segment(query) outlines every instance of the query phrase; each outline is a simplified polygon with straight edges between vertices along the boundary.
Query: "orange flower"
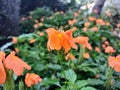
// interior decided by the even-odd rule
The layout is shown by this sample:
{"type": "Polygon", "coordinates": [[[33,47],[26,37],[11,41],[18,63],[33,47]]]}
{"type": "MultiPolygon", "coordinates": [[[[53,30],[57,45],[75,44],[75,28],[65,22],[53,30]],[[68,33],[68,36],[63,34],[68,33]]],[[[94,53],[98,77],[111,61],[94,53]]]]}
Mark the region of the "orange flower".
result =
{"type": "Polygon", "coordinates": [[[89,30],[92,30],[96,32],[98,31],[98,27],[94,26],[96,27],[93,27],[89,30]]]}
{"type": "Polygon", "coordinates": [[[105,49],[105,53],[114,53],[115,51],[113,47],[109,46],[108,45],[105,49]]]}
{"type": "Polygon", "coordinates": [[[104,44],[108,46],[109,45],[109,41],[105,41],[104,44]]]}
{"type": "Polygon", "coordinates": [[[64,14],[64,12],[62,11],[59,13],[64,14]]]}
{"type": "Polygon", "coordinates": [[[79,13],[78,12],[74,12],[74,16],[77,17],[79,16],[79,13]]]}
{"type": "Polygon", "coordinates": [[[120,55],[116,56],[117,57],[113,56],[109,56],[108,58],[108,62],[109,66],[111,66],[116,72],[120,72],[120,55]]]}
{"type": "Polygon", "coordinates": [[[40,21],[36,20],[34,21],[37,23],[40,21]]]}
{"type": "Polygon", "coordinates": [[[43,23],[38,23],[39,26],[43,26],[43,23]]]}
{"type": "Polygon", "coordinates": [[[52,19],[55,17],[51,16],[48,18],[52,19]]]}
{"type": "Polygon", "coordinates": [[[72,19],[74,20],[69,20],[68,23],[70,25],[72,25],[76,23],[77,21],[77,19],[72,19]]]}
{"type": "Polygon", "coordinates": [[[44,32],[37,31],[36,33],[40,36],[44,36],[44,32]]]}
{"type": "Polygon", "coordinates": [[[109,17],[113,16],[112,15],[108,10],[107,12],[104,13],[109,17]]]}
{"type": "Polygon", "coordinates": [[[5,57],[5,53],[4,52],[0,52],[0,84],[4,84],[6,80],[6,73],[2,62],[4,61],[5,57]]]}
{"type": "Polygon", "coordinates": [[[106,48],[107,46],[104,44],[102,44],[102,48],[106,48]]]}
{"type": "Polygon", "coordinates": [[[40,32],[39,34],[40,36],[44,36],[44,32],[40,32]]]}
{"type": "Polygon", "coordinates": [[[106,22],[106,26],[110,26],[110,22],[106,22]]]}
{"type": "Polygon", "coordinates": [[[87,30],[86,26],[85,28],[84,26],[83,31],[86,32],[87,30]]]}
{"type": "Polygon", "coordinates": [[[89,53],[84,53],[83,56],[84,58],[89,59],[90,57],[89,53]]]}
{"type": "Polygon", "coordinates": [[[93,13],[97,14],[98,12],[98,10],[97,9],[93,9],[93,13]]]}
{"type": "Polygon", "coordinates": [[[42,80],[39,75],[32,73],[27,73],[25,77],[25,84],[29,87],[30,87],[35,84],[39,84],[37,83],[42,82],[42,80]]]}
{"type": "Polygon", "coordinates": [[[96,52],[100,53],[101,51],[99,47],[95,47],[96,52]]]}
{"type": "Polygon", "coordinates": [[[30,39],[29,42],[31,44],[37,41],[34,39],[30,39]]]}
{"type": "Polygon", "coordinates": [[[89,27],[90,25],[90,23],[89,22],[85,22],[84,25],[84,27],[89,27]]]}
{"type": "Polygon", "coordinates": [[[68,53],[65,58],[67,60],[71,59],[69,60],[75,60],[75,58],[72,53],[68,53]]]}
{"type": "Polygon", "coordinates": [[[75,26],[70,30],[74,31],[78,30],[77,29],[75,26]]]}
{"type": "Polygon", "coordinates": [[[19,49],[18,48],[14,48],[16,53],[19,53],[19,49]]]}
{"type": "Polygon", "coordinates": [[[105,37],[101,37],[101,40],[104,41],[108,38],[105,37]]]}
{"type": "Polygon", "coordinates": [[[15,37],[12,37],[12,43],[16,44],[18,41],[19,40],[15,37]]]}
{"type": "Polygon", "coordinates": [[[18,76],[22,75],[22,74],[24,70],[24,68],[28,69],[29,71],[31,68],[31,67],[21,59],[16,56],[15,57],[15,52],[11,52],[6,58],[4,61],[4,64],[7,69],[9,69],[13,70],[16,75],[18,76]]]}
{"type": "Polygon", "coordinates": [[[117,28],[120,28],[120,23],[118,23],[117,26],[117,28]]]}
{"type": "Polygon", "coordinates": [[[87,49],[92,50],[92,48],[90,44],[88,42],[89,38],[87,37],[81,36],[77,36],[79,37],[74,38],[74,41],[79,44],[82,44],[83,48],[89,48],[87,49]]]}
{"type": "Polygon", "coordinates": [[[39,20],[44,21],[45,17],[44,15],[43,17],[39,20]]]}
{"type": "Polygon", "coordinates": [[[96,20],[96,18],[91,16],[91,17],[88,18],[88,20],[92,22],[96,20]]]}
{"type": "Polygon", "coordinates": [[[40,25],[36,24],[34,25],[34,29],[38,28],[39,26],[40,25]]]}
{"type": "Polygon", "coordinates": [[[99,74],[96,74],[95,77],[97,79],[100,77],[99,74]]]}
{"type": "Polygon", "coordinates": [[[27,18],[23,17],[19,20],[23,21],[26,20],[26,19],[27,18]]]}
{"type": "Polygon", "coordinates": [[[103,19],[97,19],[96,22],[96,24],[105,25],[105,23],[103,19]]]}
{"type": "Polygon", "coordinates": [[[65,53],[66,53],[72,48],[77,49],[77,44],[76,46],[73,40],[72,34],[72,30],[69,30],[65,32],[63,31],[59,31],[53,28],[48,28],[46,31],[48,35],[48,39],[47,46],[49,51],[52,50],[59,50],[63,48],[65,53]]]}

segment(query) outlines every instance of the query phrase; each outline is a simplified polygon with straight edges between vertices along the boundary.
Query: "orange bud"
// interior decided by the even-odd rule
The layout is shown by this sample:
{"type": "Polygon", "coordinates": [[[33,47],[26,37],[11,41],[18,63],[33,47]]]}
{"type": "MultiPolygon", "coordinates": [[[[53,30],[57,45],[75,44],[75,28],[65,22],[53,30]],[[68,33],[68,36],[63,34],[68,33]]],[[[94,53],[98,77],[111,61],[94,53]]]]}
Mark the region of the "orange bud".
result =
{"type": "Polygon", "coordinates": [[[89,22],[85,22],[84,25],[84,27],[86,27],[90,26],[90,23],[89,22]]]}
{"type": "Polygon", "coordinates": [[[16,44],[18,41],[19,40],[15,37],[12,37],[12,43],[16,44]]]}
{"type": "Polygon", "coordinates": [[[95,47],[96,52],[100,53],[101,51],[99,47],[95,47]]]}
{"type": "Polygon", "coordinates": [[[89,59],[90,57],[89,53],[84,53],[83,56],[84,58],[89,59]]]}
{"type": "Polygon", "coordinates": [[[30,39],[29,42],[31,44],[35,42],[37,40],[33,39],[30,39]]]}

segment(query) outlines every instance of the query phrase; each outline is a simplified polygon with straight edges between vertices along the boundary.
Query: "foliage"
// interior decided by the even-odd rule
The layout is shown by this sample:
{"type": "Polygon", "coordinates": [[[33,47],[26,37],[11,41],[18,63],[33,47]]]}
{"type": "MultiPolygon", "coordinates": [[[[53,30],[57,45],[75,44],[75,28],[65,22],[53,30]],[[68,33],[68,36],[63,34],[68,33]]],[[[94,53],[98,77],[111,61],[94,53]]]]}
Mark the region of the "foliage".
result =
{"type": "MultiPolygon", "coordinates": [[[[43,81],[33,87],[36,90],[105,90],[107,86],[106,85],[108,85],[111,89],[115,89],[116,90],[120,87],[119,80],[119,72],[115,72],[115,70],[112,74],[112,78],[107,77],[110,72],[109,71],[110,68],[108,64],[108,60],[107,60],[110,55],[116,56],[120,54],[120,43],[119,38],[118,36],[113,34],[114,30],[113,22],[108,18],[101,17],[97,18],[94,17],[94,15],[90,15],[84,16],[83,13],[85,12],[77,11],[73,12],[69,11],[65,13],[63,12],[56,12],[51,14],[51,11],[43,11],[39,9],[40,10],[34,11],[33,10],[32,18],[28,18],[33,22],[28,21],[28,19],[27,19],[21,22],[24,26],[25,24],[32,27],[28,28],[30,27],[23,27],[22,29],[24,30],[29,28],[33,29],[33,32],[28,34],[23,34],[18,37],[16,37],[18,41],[14,45],[15,51],[17,47],[17,49],[16,54],[20,57],[32,67],[31,73],[35,73],[39,75],[43,78],[43,81]],[[48,51],[47,46],[48,36],[46,32],[47,28],[54,28],[58,30],[62,30],[66,31],[69,30],[73,30],[73,35],[74,37],[79,36],[85,36],[89,38],[89,42],[92,46],[92,50],[84,49],[79,45],[77,50],[71,49],[69,52],[73,54],[76,58],[73,60],[66,60],[65,58],[66,54],[64,54],[62,50],[58,51],[54,50],[50,51],[48,51]],[[106,51],[106,47],[108,46],[112,46],[115,51],[113,54],[113,52],[107,53],[106,51]],[[85,53],[89,53],[90,57],[87,58],[82,56],[85,53]],[[106,80],[111,81],[106,84],[106,80]],[[89,18],[95,18],[95,20],[91,19],[89,18]],[[46,14],[47,16],[42,17],[46,14]]],[[[24,75],[23,73],[23,77],[18,78],[23,80],[24,75]]],[[[15,81],[18,82],[18,79],[15,81]]],[[[119,27],[116,29],[120,29],[119,27]]]]}

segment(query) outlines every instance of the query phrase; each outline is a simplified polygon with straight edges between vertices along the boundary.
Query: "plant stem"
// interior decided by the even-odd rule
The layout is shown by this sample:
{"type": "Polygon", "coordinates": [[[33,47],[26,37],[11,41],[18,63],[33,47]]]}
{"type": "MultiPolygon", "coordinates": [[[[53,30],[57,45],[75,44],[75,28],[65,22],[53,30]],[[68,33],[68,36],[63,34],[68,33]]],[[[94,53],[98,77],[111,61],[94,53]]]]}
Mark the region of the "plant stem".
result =
{"type": "Polygon", "coordinates": [[[82,47],[84,46],[80,45],[80,48],[78,60],[78,64],[82,62],[83,56],[83,55],[85,52],[85,48],[82,47]]]}
{"type": "Polygon", "coordinates": [[[106,79],[105,86],[106,90],[111,90],[111,82],[112,78],[113,70],[110,66],[108,69],[107,78],[106,79]]]}
{"type": "Polygon", "coordinates": [[[13,78],[13,73],[10,69],[9,71],[7,70],[6,69],[7,78],[3,88],[5,89],[3,90],[15,90],[15,86],[13,78]]]}
{"type": "Polygon", "coordinates": [[[19,90],[24,90],[24,84],[22,80],[20,81],[19,82],[19,90]]]}

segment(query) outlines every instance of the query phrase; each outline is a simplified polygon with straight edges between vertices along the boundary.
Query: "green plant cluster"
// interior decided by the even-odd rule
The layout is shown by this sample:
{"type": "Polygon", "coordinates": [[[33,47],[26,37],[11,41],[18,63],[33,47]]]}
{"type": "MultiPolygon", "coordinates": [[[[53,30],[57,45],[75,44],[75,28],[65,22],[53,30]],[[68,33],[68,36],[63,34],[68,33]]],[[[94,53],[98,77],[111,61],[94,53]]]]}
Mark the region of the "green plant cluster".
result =
{"type": "MultiPolygon", "coordinates": [[[[43,78],[43,81],[32,88],[35,90],[109,90],[105,88],[109,86],[111,90],[119,90],[120,88],[120,73],[114,71],[112,77],[110,80],[111,83],[107,83],[109,71],[110,68],[108,64],[108,56],[112,55],[116,55],[120,54],[120,38],[112,33],[116,30],[114,30],[113,22],[112,22],[111,18],[108,18],[100,17],[96,19],[102,19],[106,22],[110,22],[110,25],[102,25],[98,24],[97,25],[95,21],[91,21],[90,22],[89,17],[94,17],[94,15],[84,15],[84,11],[69,11],[65,13],[63,12],[54,12],[48,9],[37,9],[31,13],[30,18],[29,17],[24,20],[21,21],[21,28],[22,32],[29,32],[29,34],[23,34],[18,37],[17,36],[18,42],[19,43],[14,44],[14,47],[18,49],[17,55],[24,60],[32,67],[32,71],[28,71],[24,72],[31,72],[35,73],[39,75],[43,78]],[[52,27],[61,30],[66,30],[64,31],[74,28],[72,27],[76,27],[76,29],[73,33],[73,36],[87,36],[89,39],[89,41],[92,46],[93,50],[90,51],[86,49],[85,48],[85,52],[88,52],[90,56],[91,57],[87,59],[82,56],[81,55],[81,60],[79,63],[78,61],[80,57],[80,51],[82,50],[80,47],[76,50],[73,49],[69,51],[74,55],[76,59],[74,60],[65,60],[65,55],[62,51],[58,52],[54,51],[48,51],[47,46],[48,37],[45,30],[52,27]],[[115,49],[115,53],[111,54],[105,53],[105,49],[101,46],[103,45],[105,41],[108,41],[110,46],[111,46],[115,49]],[[73,20],[74,19],[78,20],[77,21],[77,22],[71,25],[69,24],[69,20],[73,20]],[[91,23],[90,24],[86,29],[88,31],[84,31],[85,26],[83,25],[87,22],[91,23]],[[92,31],[94,30],[90,29],[94,27],[97,27],[98,31],[92,31]],[[34,43],[30,43],[31,38],[32,39],[36,40],[35,41],[34,43]],[[45,34],[43,36],[39,35],[40,32],[43,32],[45,34]],[[97,47],[102,51],[98,52],[95,49],[97,47]],[[79,15],[75,15],[75,12],[79,13],[77,14],[79,15]],[[30,30],[32,30],[32,34],[31,32],[30,30]],[[40,27],[39,25],[40,22],[40,27]],[[34,26],[36,25],[37,27],[34,26]]],[[[17,79],[16,82],[19,80],[24,80],[24,74],[23,76],[17,79]]],[[[118,28],[119,30],[115,31],[117,32],[120,30],[120,28],[118,28]]]]}

